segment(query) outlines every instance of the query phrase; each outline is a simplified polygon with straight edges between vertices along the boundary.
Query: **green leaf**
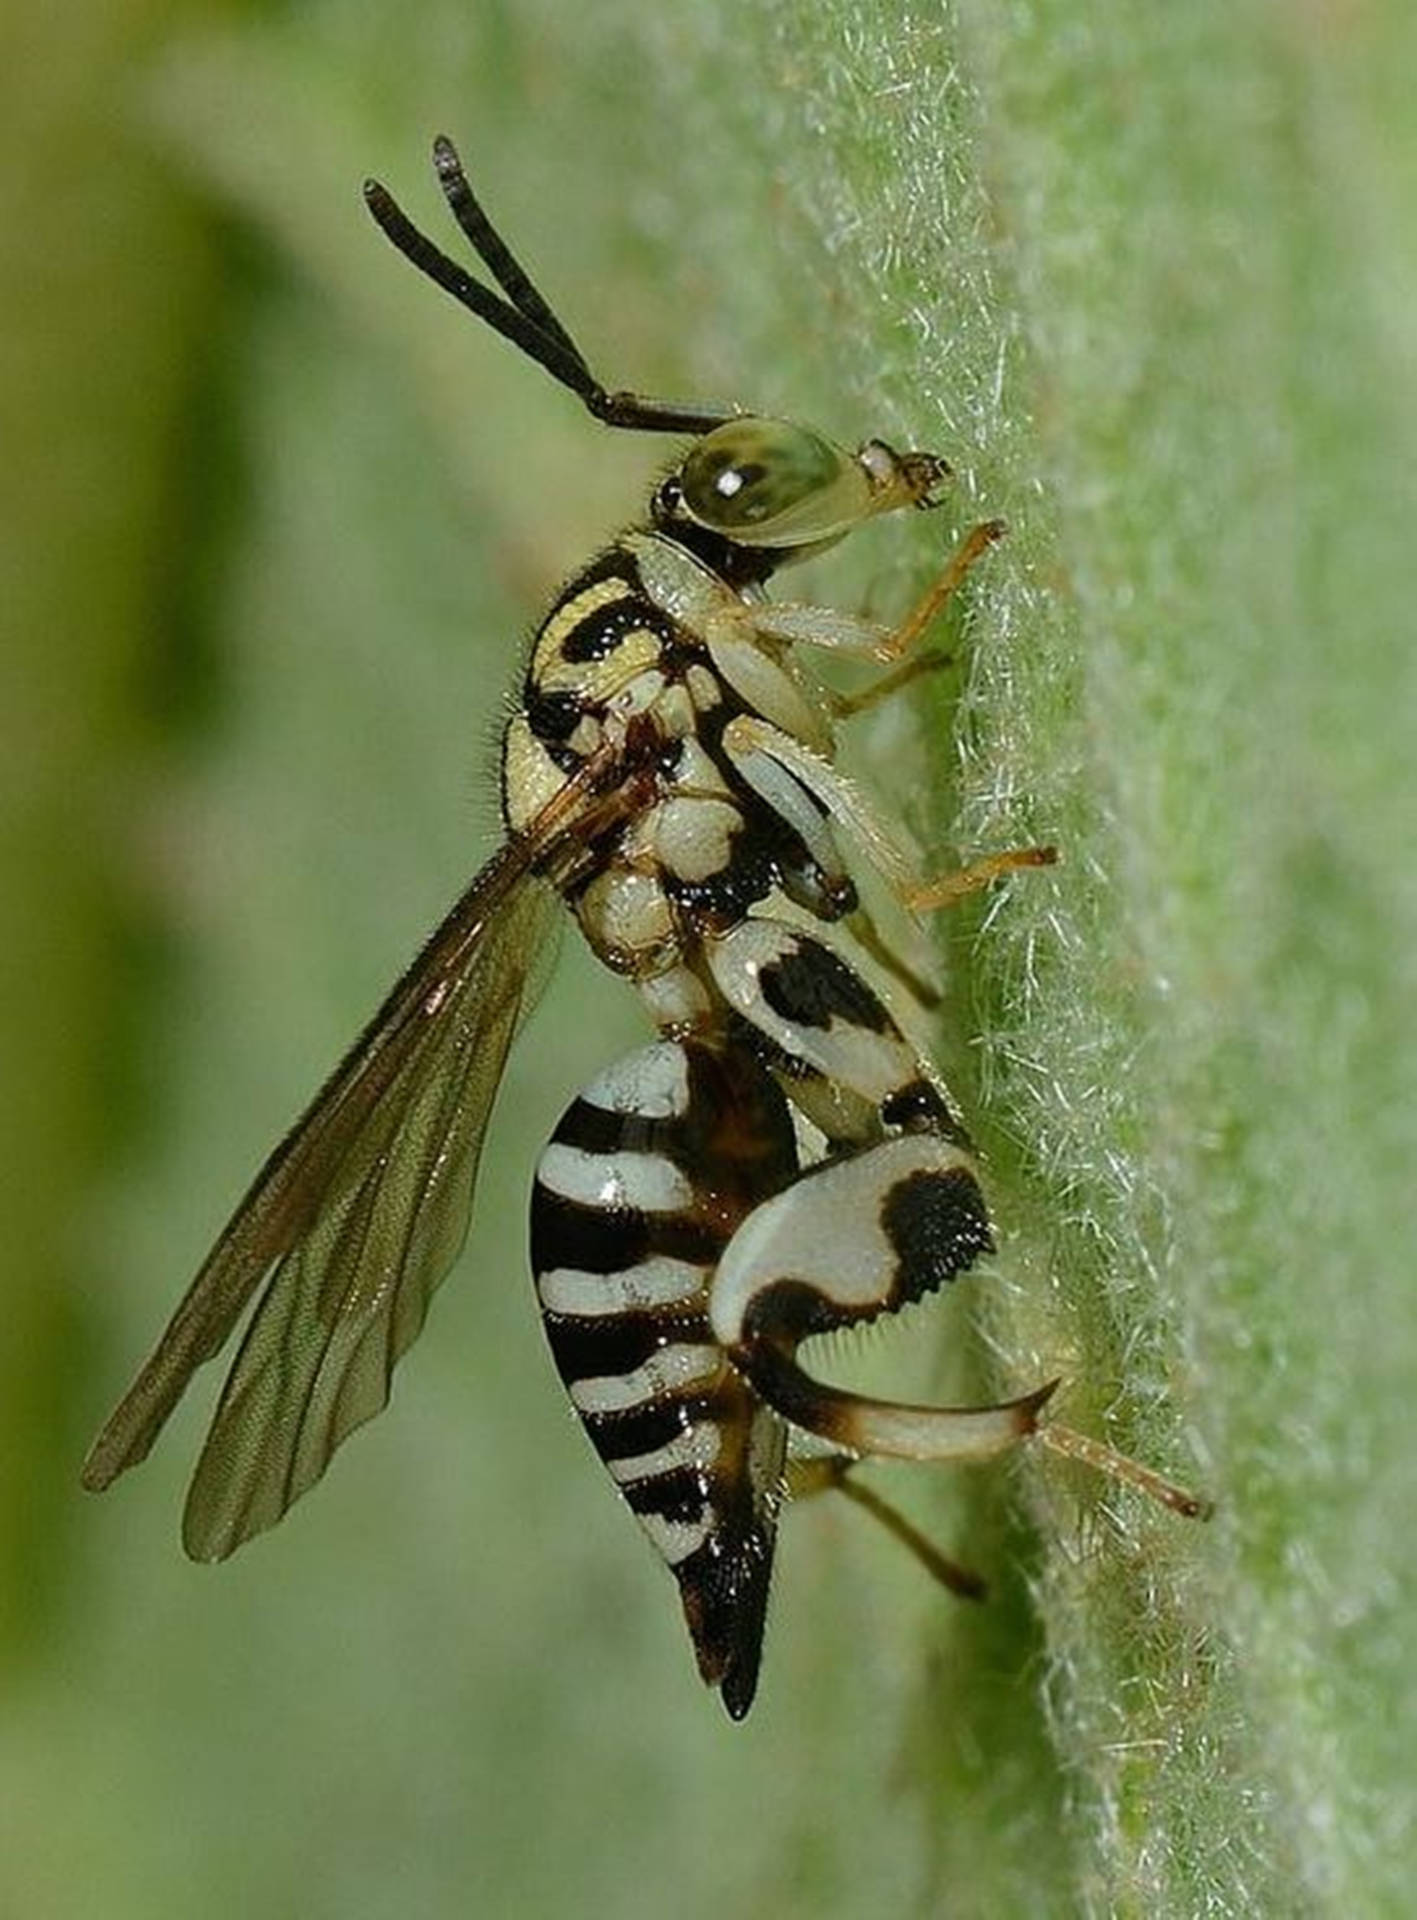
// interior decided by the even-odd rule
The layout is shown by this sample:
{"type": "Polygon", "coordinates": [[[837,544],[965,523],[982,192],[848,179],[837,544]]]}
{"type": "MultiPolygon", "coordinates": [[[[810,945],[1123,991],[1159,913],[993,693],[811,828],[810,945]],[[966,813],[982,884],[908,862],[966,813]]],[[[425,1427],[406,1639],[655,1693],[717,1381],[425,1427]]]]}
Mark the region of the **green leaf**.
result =
{"type": "Polygon", "coordinates": [[[598,435],[568,399],[409,272],[364,221],[357,185],[378,172],[425,227],[451,238],[425,163],[432,134],[453,134],[497,217],[608,383],[713,395],[947,452],[960,478],[946,514],[869,531],[809,582],[839,603],[902,607],[971,520],[1003,513],[1013,532],[973,574],[952,640],[959,666],[916,705],[865,722],[852,767],[930,846],[932,862],[1042,839],[1062,854],[941,927],[951,991],[934,1041],[987,1154],[1002,1251],[991,1268],[839,1360],[892,1392],[981,1394],[1065,1373],[1067,1418],[1214,1495],[1215,1522],[1194,1527],[1041,1452],[1009,1471],[881,1473],[881,1484],[994,1589],[987,1608],[963,1608],[827,1501],[791,1516],[755,1715],[734,1731],[697,1689],[672,1598],[558,1405],[523,1279],[526,1169],[566,1095],[638,1031],[628,994],[571,952],[510,1076],[473,1244],[382,1419],[288,1526],[213,1581],[177,1566],[174,1524],[188,1429],[90,1522],[106,1608],[33,1711],[50,1761],[24,1778],[72,1842],[7,1851],[66,1914],[98,1861],[111,1913],[577,1911],[615,1913],[1156,1915],[1405,1912],[1417,1713],[1406,1399],[1417,1359],[1413,1286],[1416,706],[1410,581],[1417,286],[1411,10],[1270,5],[934,7],[827,0],[583,8],[426,0],[413,18],[331,1],[163,48],[148,89],[169,153],[239,224],[262,264],[236,281],[235,431],[245,495],[210,624],[229,670],[222,729],[168,810],[169,918],[190,930],[190,975],[165,1012],[170,1145],[116,1210],[123,1351],[137,1352],[253,1163],[480,854],[465,798],[536,607],[570,567],[638,509],[655,451],[598,435]]]}

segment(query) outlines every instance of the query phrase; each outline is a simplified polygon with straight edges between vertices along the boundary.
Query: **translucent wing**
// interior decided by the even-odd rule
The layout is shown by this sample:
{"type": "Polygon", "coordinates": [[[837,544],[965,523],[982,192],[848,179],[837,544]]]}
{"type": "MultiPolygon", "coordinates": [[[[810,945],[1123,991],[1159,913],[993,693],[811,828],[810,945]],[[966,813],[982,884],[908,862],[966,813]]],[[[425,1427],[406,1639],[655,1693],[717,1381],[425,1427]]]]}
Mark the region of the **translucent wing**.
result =
{"type": "Polygon", "coordinates": [[[482,1139],[510,1043],[529,1001],[557,901],[546,879],[627,809],[623,794],[593,800],[588,778],[570,783],[526,833],[510,841],[470,885],[301,1119],[270,1156],[200,1270],[149,1360],[93,1445],[83,1470],[84,1485],[99,1490],[145,1456],[196,1369],[223,1347],[254,1295],[260,1294],[226,1383],[188,1494],[183,1543],[195,1559],[220,1559],[275,1520],[319,1478],[343,1438],[387,1404],[392,1368],[421,1330],[432,1294],[452,1264],[466,1231],[482,1139]]]}

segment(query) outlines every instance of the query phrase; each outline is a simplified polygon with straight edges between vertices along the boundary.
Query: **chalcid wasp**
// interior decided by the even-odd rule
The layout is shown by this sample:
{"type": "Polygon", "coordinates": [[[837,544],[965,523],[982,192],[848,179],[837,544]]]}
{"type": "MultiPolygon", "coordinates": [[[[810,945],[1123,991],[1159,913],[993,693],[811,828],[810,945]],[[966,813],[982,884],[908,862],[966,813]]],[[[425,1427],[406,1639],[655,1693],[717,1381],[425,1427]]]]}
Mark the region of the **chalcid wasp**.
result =
{"type": "Polygon", "coordinates": [[[1204,1503],[1044,1414],[1056,1380],[1000,1405],[944,1409],[871,1400],[818,1381],[796,1357],[804,1338],[892,1314],[973,1265],[993,1244],[973,1151],[936,1075],[859,972],[810,929],[837,923],[909,986],[861,904],[837,840],[854,843],[908,909],[937,908],[1011,870],[1050,862],[1051,848],[1011,849],[937,881],[918,882],[833,759],[833,724],[873,704],[931,664],[917,644],[1002,525],[975,528],[916,607],[894,628],[765,595],[769,577],[886,512],[933,506],[951,472],[944,458],[869,440],[854,454],[801,424],[605,388],[487,218],[449,141],[438,140],[433,159],[450,211],[501,292],[472,276],[415,229],[381,184],[366,184],[367,207],[389,240],[421,271],[617,428],[693,437],[686,453],[653,490],[646,521],[622,534],[563,587],[538,629],[501,754],[503,840],[313,1102],[262,1167],[136,1380],[91,1448],[82,1478],[99,1490],[145,1456],[196,1370],[220,1350],[250,1311],[187,1497],[182,1539],[194,1559],[218,1560],[276,1521],[321,1475],[344,1438],[387,1404],[392,1376],[465,1239],[482,1141],[508,1051],[528,1008],[551,917],[568,906],[596,957],[637,988],[659,1038],[605,1070],[571,1103],[537,1164],[530,1207],[531,1265],[553,1359],[594,1449],[676,1580],[701,1674],[739,1719],[754,1697],[779,1513],[789,1490],[837,1485],[876,1512],[952,1586],[978,1588],[848,1473],[862,1456],[977,1460],[1034,1436],[1194,1516],[1204,1503]],[[795,656],[805,647],[878,663],[888,670],[854,697],[814,688],[795,656]]]}

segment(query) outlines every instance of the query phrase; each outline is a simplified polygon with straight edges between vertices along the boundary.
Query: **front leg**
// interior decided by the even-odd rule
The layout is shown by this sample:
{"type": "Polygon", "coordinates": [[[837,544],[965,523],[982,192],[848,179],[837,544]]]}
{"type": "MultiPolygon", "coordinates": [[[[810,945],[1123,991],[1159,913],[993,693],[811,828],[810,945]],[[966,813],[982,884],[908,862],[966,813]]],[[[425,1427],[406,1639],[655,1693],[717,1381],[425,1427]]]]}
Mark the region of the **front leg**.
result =
{"type": "Polygon", "coordinates": [[[996,519],[977,524],[961,539],[945,567],[903,619],[894,626],[861,618],[834,608],[791,602],[744,603],[741,614],[734,607],[715,614],[709,636],[710,652],[714,651],[714,628],[726,633],[736,624],[748,625],[761,638],[783,644],[801,644],[886,664],[897,663],[910,653],[944,610],[978,559],[1007,532],[1006,523],[996,519]]]}
{"type": "Polygon", "coordinates": [[[989,855],[935,878],[906,886],[901,894],[902,902],[911,912],[923,913],[954,905],[961,899],[1011,872],[1057,864],[1057,847],[1050,845],[1033,845],[1008,849],[989,855]]]}
{"type": "Polygon", "coordinates": [[[902,620],[893,625],[869,620],[839,609],[812,604],[749,600],[726,594],[700,616],[700,630],[715,670],[739,695],[750,710],[824,754],[831,749],[831,716],[845,718],[870,708],[940,662],[907,659],[950,601],[973,565],[1006,531],[1004,522],[995,519],[975,526],[960,542],[942,572],[902,620]],[[793,668],[787,651],[797,644],[898,668],[853,695],[835,695],[805,686],[793,668]]]}

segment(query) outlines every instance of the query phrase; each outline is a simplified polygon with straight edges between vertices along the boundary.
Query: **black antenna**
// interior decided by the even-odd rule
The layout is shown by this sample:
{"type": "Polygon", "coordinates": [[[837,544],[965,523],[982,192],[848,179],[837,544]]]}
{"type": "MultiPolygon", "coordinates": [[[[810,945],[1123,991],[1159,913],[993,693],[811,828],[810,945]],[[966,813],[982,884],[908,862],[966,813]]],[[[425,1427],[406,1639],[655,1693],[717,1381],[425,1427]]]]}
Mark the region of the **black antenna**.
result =
{"type": "Polygon", "coordinates": [[[505,295],[505,299],[450,258],[414,226],[384,186],[375,180],[365,181],[364,198],[372,216],[394,246],[426,276],[576,394],[593,416],[609,426],[638,430],[702,434],[743,413],[741,408],[694,402],[661,401],[628,391],[608,392],[593,376],[584,356],[507,247],[474,194],[453,143],[440,135],[433,144],[433,160],[441,188],[457,223],[505,295]]]}

